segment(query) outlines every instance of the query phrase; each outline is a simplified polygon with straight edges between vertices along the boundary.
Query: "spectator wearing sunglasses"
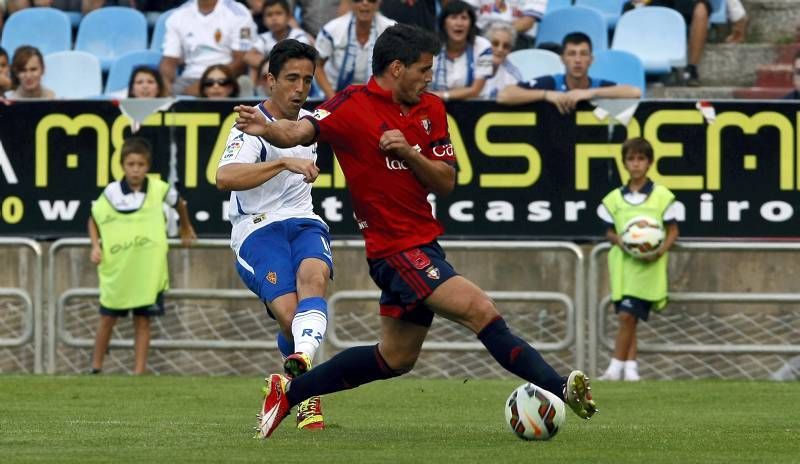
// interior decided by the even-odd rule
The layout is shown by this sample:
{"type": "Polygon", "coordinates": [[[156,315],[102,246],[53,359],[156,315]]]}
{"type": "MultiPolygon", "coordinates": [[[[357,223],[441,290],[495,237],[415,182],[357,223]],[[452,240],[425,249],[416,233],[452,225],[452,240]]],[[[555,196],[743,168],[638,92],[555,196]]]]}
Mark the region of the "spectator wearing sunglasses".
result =
{"type": "Polygon", "coordinates": [[[216,99],[235,98],[239,95],[239,86],[230,67],[226,65],[217,64],[210,66],[205,70],[200,79],[200,98],[216,99]]]}
{"type": "Polygon", "coordinates": [[[783,97],[783,99],[788,100],[800,100],[800,49],[794,54],[793,67],[793,74],[794,90],[788,94],[783,97]]]}
{"type": "Polygon", "coordinates": [[[493,72],[492,76],[488,78],[481,93],[481,98],[496,100],[497,93],[505,87],[511,85],[515,85],[522,80],[522,75],[516,66],[506,59],[513,47],[517,36],[516,30],[512,25],[505,23],[494,23],[489,28],[486,35],[490,42],[492,47],[492,64],[493,72]]]}

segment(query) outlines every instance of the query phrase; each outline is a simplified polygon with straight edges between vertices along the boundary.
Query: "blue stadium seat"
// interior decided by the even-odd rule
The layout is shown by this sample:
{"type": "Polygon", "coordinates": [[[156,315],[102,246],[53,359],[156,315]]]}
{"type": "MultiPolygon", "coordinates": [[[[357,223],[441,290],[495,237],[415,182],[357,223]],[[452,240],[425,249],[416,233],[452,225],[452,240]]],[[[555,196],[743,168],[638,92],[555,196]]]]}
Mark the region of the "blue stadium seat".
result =
{"type": "Polygon", "coordinates": [[[572,6],[573,0],[548,0],[546,9],[545,13],[549,13],[555,10],[572,6]]]}
{"type": "Polygon", "coordinates": [[[74,50],[86,51],[100,58],[102,70],[107,71],[114,59],[125,53],[130,51],[147,49],[147,24],[145,16],[140,12],[134,9],[125,7],[104,7],[91,12],[84,17],[79,26],[74,50]]]}
{"type": "Polygon", "coordinates": [[[566,8],[561,8],[546,14],[539,25],[536,37],[536,46],[549,42],[561,44],[562,39],[568,34],[574,32],[583,32],[589,36],[595,51],[608,49],[608,34],[606,22],[602,15],[596,9],[576,6],[566,8]]]}
{"type": "Polygon", "coordinates": [[[20,10],[9,16],[2,30],[2,37],[0,41],[0,45],[8,52],[10,60],[15,50],[22,45],[30,45],[38,48],[43,55],[71,49],[71,27],[69,17],[63,12],[54,8],[39,7],[20,10]]]}
{"type": "Polygon", "coordinates": [[[595,53],[593,62],[589,70],[589,76],[596,78],[600,78],[622,84],[629,84],[640,88],[643,97],[645,94],[646,88],[644,67],[641,61],[637,56],[625,51],[615,50],[606,50],[595,53]]]}
{"type": "Polygon", "coordinates": [[[78,99],[83,98],[94,98],[100,96],[102,92],[102,77],[100,61],[96,56],[86,52],[70,50],[44,55],[45,71],[42,80],[43,85],[53,90],[58,98],[78,99]]]}
{"type": "Polygon", "coordinates": [[[710,0],[712,10],[709,17],[709,24],[727,24],[727,0],[710,0]]]}
{"type": "Polygon", "coordinates": [[[564,73],[564,66],[559,55],[548,50],[538,49],[525,49],[515,51],[509,54],[507,59],[520,70],[523,82],[540,76],[564,73]]]}
{"type": "Polygon", "coordinates": [[[677,11],[664,7],[650,6],[630,10],[621,16],[616,28],[611,49],[626,51],[637,56],[643,63],[646,73],[651,74],[669,74],[672,67],[681,67],[686,65],[687,59],[686,26],[684,19],[677,11]]]}
{"type": "Polygon", "coordinates": [[[574,5],[597,9],[601,13],[606,21],[608,29],[613,29],[616,25],[622,13],[623,6],[626,0],[576,0],[574,5]]]}
{"type": "Polygon", "coordinates": [[[171,9],[162,13],[158,18],[155,24],[150,44],[150,50],[156,51],[160,53],[163,52],[163,42],[166,31],[166,21],[170,15],[174,12],[175,9],[171,9]]]}
{"type": "Polygon", "coordinates": [[[112,64],[106,81],[105,92],[106,95],[128,88],[129,82],[133,69],[141,65],[147,65],[157,70],[162,55],[158,51],[146,50],[129,52],[117,58],[112,64]]]}

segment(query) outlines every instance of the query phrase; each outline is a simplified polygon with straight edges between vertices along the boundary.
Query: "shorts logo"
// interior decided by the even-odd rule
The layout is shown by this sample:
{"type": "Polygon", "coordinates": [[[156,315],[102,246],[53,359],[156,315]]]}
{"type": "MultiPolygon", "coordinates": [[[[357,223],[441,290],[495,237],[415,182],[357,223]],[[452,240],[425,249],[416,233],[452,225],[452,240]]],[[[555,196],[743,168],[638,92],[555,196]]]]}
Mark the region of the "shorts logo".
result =
{"type": "Polygon", "coordinates": [[[426,269],[426,273],[428,277],[429,278],[433,280],[438,280],[440,277],[440,272],[438,268],[434,266],[431,266],[426,269]]]}
{"type": "Polygon", "coordinates": [[[266,280],[270,282],[271,284],[275,285],[277,282],[277,274],[273,271],[269,271],[266,276],[266,280]]]}
{"type": "Polygon", "coordinates": [[[422,270],[431,265],[431,262],[428,256],[421,250],[417,248],[402,253],[409,260],[416,269],[422,270]]]}

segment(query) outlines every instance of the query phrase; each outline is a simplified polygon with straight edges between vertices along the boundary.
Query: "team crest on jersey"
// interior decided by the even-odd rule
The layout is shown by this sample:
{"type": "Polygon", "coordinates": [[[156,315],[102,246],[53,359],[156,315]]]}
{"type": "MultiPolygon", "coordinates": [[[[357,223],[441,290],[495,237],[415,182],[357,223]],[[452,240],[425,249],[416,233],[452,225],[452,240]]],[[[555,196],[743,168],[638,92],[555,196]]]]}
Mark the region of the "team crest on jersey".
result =
{"type": "Polygon", "coordinates": [[[321,120],[329,116],[330,112],[326,110],[317,108],[313,113],[312,116],[317,120],[321,120]]]}
{"type": "Polygon", "coordinates": [[[271,271],[267,273],[266,278],[267,281],[274,285],[277,283],[277,276],[276,272],[272,271],[271,271]]]}
{"type": "Polygon", "coordinates": [[[223,154],[222,159],[227,160],[236,157],[241,150],[243,146],[244,142],[244,134],[239,134],[230,141],[227,145],[223,154]]]}
{"type": "Polygon", "coordinates": [[[240,39],[245,40],[249,40],[251,37],[251,32],[250,28],[246,27],[240,29],[240,39]]]}
{"type": "Polygon", "coordinates": [[[408,259],[415,268],[419,270],[422,270],[431,265],[430,258],[421,250],[416,248],[402,253],[408,259]]]}
{"type": "Polygon", "coordinates": [[[424,130],[425,130],[426,134],[430,135],[431,131],[431,122],[429,119],[425,118],[420,120],[420,122],[424,130]]]}
{"type": "Polygon", "coordinates": [[[214,33],[214,39],[216,43],[219,43],[221,41],[222,37],[222,32],[220,29],[216,29],[214,33]]]}
{"type": "Polygon", "coordinates": [[[434,266],[431,266],[426,269],[426,273],[428,277],[429,278],[433,280],[438,280],[440,277],[440,272],[438,268],[434,266]]]}

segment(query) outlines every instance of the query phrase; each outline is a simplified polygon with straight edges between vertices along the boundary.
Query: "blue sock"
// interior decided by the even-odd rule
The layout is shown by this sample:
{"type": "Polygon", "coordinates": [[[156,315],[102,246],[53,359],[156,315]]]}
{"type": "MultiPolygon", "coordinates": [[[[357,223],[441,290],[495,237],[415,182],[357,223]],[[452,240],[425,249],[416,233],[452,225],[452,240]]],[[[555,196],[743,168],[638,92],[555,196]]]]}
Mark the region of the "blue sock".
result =
{"type": "Polygon", "coordinates": [[[543,388],[563,399],[563,390],[564,380],[542,357],[540,353],[523,340],[511,333],[502,317],[498,317],[481,330],[477,336],[497,362],[507,370],[522,378],[543,388]]]}
{"type": "Polygon", "coordinates": [[[282,331],[279,331],[277,338],[277,346],[282,356],[285,358],[294,353],[294,344],[286,338],[282,331]]]}
{"type": "Polygon", "coordinates": [[[295,405],[310,397],[353,388],[372,381],[388,379],[403,374],[393,370],[388,366],[378,350],[378,345],[349,348],[339,353],[326,362],[316,366],[309,371],[293,379],[286,394],[290,405],[295,405]]]}

